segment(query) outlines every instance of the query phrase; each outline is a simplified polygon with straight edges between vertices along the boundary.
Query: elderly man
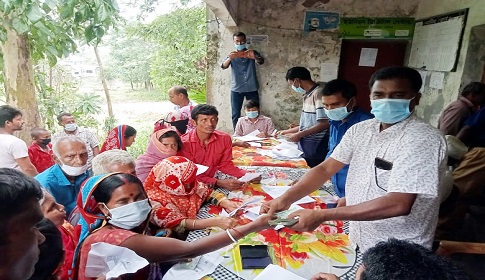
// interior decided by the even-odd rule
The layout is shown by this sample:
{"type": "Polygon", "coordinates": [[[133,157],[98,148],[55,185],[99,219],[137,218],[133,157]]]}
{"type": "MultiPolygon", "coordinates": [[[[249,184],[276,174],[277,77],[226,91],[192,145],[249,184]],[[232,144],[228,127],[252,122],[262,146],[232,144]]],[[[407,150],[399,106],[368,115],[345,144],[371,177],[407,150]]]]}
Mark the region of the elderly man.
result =
{"type": "Polygon", "coordinates": [[[169,100],[175,105],[174,110],[178,111],[185,107],[189,107],[191,112],[193,107],[197,105],[198,104],[189,99],[187,90],[185,87],[181,86],[172,86],[168,91],[169,100]]]}
{"type": "Polygon", "coordinates": [[[234,179],[217,179],[213,177],[218,169],[224,173],[239,178],[246,174],[246,171],[234,166],[232,159],[232,142],[229,134],[216,130],[218,119],[218,112],[216,107],[206,104],[196,105],[192,112],[192,119],[195,121],[196,129],[182,136],[183,147],[179,154],[187,158],[197,164],[208,166],[208,170],[198,176],[200,181],[218,186],[230,190],[235,190],[240,188],[244,183],[234,179]]]}
{"type": "Polygon", "coordinates": [[[9,168],[0,168],[0,253],[0,279],[5,280],[10,280],[27,279],[33,274],[35,265],[39,257],[40,250],[38,246],[44,242],[45,238],[36,227],[37,223],[42,220],[43,214],[41,210],[39,201],[43,196],[40,185],[33,179],[23,174],[19,171],[9,168]]]}
{"type": "Polygon", "coordinates": [[[64,206],[68,216],[76,205],[76,199],[82,184],[88,177],[87,168],[88,153],[84,142],[79,138],[71,136],[67,136],[59,139],[53,146],[53,151],[55,158],[56,164],[35,177],[36,180],[53,195],[56,201],[64,206]]]}
{"type": "Polygon", "coordinates": [[[131,174],[136,176],[135,163],[133,158],[127,151],[123,150],[119,150],[115,149],[106,151],[94,157],[92,164],[94,176],[98,175],[115,172],[119,172],[124,173],[131,174]]]}
{"type": "Polygon", "coordinates": [[[87,166],[89,173],[91,173],[91,164],[92,160],[99,152],[99,141],[96,134],[87,129],[83,127],[78,126],[73,115],[69,113],[60,113],[57,118],[59,124],[65,128],[61,131],[56,133],[52,136],[52,142],[55,144],[61,137],[70,136],[75,136],[82,140],[85,144],[88,155],[87,166]]]}
{"type": "Polygon", "coordinates": [[[0,106],[0,167],[13,168],[21,171],[28,175],[33,176],[37,175],[37,170],[30,160],[27,146],[25,142],[13,135],[14,131],[22,130],[24,122],[20,111],[8,105],[0,106]]]}
{"type": "Polygon", "coordinates": [[[288,218],[299,217],[298,222],[291,228],[301,231],[312,231],[324,221],[333,220],[349,220],[349,240],[364,251],[381,241],[385,241],[391,237],[414,242],[430,249],[431,247],[438,218],[439,203],[442,193],[440,186],[445,173],[447,152],[445,139],[439,130],[431,126],[413,114],[415,108],[419,103],[422,80],[420,75],[416,70],[405,67],[386,67],[373,74],[369,82],[371,105],[375,118],[354,124],[345,134],[329,158],[309,171],[291,188],[283,195],[263,205],[262,212],[274,213],[287,208],[295,201],[317,189],[334,174],[348,164],[349,168],[345,189],[347,197],[339,199],[338,208],[319,210],[301,209],[290,214],[288,218]]]}

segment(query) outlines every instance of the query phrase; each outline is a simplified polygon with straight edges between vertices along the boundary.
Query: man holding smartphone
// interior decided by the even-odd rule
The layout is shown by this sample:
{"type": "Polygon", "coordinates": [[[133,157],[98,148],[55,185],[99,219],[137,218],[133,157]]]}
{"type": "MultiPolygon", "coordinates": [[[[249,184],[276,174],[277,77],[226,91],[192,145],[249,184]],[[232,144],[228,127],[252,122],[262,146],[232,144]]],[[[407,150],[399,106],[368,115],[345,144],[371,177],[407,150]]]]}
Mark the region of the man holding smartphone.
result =
{"type": "Polygon", "coordinates": [[[313,210],[303,209],[290,214],[288,218],[299,217],[298,223],[291,228],[301,231],[312,231],[326,220],[349,220],[350,241],[364,251],[381,241],[385,241],[390,237],[411,241],[431,249],[438,216],[440,197],[440,183],[445,172],[447,152],[445,139],[439,131],[413,114],[415,107],[419,103],[422,80],[417,70],[405,67],[388,67],[375,72],[369,81],[371,105],[375,118],[355,124],[346,133],[330,157],[307,173],[290,189],[282,196],[266,203],[262,208],[262,212],[274,213],[288,208],[290,204],[322,186],[324,182],[346,165],[350,165],[345,188],[346,197],[340,199],[336,209],[313,210]]]}

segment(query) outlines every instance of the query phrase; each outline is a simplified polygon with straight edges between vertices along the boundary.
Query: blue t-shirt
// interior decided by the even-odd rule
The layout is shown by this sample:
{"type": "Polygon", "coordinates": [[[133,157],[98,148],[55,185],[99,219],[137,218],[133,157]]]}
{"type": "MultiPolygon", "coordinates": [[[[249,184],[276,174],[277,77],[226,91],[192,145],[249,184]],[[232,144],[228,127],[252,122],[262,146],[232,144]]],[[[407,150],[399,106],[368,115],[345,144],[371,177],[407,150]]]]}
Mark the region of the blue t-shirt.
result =
{"type": "MultiPolygon", "coordinates": [[[[326,157],[327,158],[331,155],[335,148],[340,142],[346,131],[353,125],[362,121],[373,118],[373,115],[365,112],[359,108],[357,108],[349,115],[348,115],[344,122],[340,121],[329,120],[329,126],[330,133],[328,145],[328,153],[326,157]]],[[[345,197],[345,189],[346,179],[349,167],[350,166],[346,165],[334,175],[332,176],[331,180],[334,186],[334,190],[339,197],[345,197]]]]}
{"type": "Polygon", "coordinates": [[[480,110],[476,112],[467,119],[464,124],[470,126],[470,134],[468,139],[470,139],[470,143],[466,143],[471,147],[485,147],[485,106],[480,109],[480,110]]]}
{"type": "Polygon", "coordinates": [[[66,211],[66,215],[69,216],[72,210],[75,208],[77,196],[80,190],[81,185],[88,177],[87,173],[76,176],[74,182],[72,183],[68,180],[59,165],[55,163],[55,165],[47,169],[41,173],[34,177],[40,184],[52,194],[56,202],[64,206],[66,211]]]}

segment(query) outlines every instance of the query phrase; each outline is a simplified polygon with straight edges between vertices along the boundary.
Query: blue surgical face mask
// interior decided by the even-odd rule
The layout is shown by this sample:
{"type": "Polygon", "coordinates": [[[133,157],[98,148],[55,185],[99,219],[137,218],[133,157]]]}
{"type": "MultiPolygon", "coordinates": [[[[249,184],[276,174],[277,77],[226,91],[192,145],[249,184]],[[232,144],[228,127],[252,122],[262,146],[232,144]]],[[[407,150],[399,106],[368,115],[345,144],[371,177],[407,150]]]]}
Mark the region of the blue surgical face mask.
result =
{"type": "Polygon", "coordinates": [[[328,117],[330,119],[335,121],[339,121],[345,119],[352,111],[349,112],[347,109],[348,104],[349,106],[350,101],[349,99],[349,101],[345,106],[328,110],[324,108],[325,113],[328,117]]]}
{"type": "Polygon", "coordinates": [[[387,124],[394,124],[408,118],[411,114],[409,107],[411,101],[414,97],[410,99],[383,99],[371,100],[371,106],[372,108],[371,113],[381,122],[387,124]]]}
{"type": "Polygon", "coordinates": [[[259,112],[257,111],[246,111],[246,116],[249,118],[257,118],[259,114],[259,112]]]}
{"type": "Polygon", "coordinates": [[[302,88],[301,87],[301,83],[299,87],[296,87],[293,83],[292,88],[293,90],[298,93],[302,94],[306,94],[306,91],[302,88]]]}
{"type": "Polygon", "coordinates": [[[247,47],[246,43],[242,44],[239,44],[241,45],[235,44],[235,48],[239,51],[246,49],[247,47]]]}

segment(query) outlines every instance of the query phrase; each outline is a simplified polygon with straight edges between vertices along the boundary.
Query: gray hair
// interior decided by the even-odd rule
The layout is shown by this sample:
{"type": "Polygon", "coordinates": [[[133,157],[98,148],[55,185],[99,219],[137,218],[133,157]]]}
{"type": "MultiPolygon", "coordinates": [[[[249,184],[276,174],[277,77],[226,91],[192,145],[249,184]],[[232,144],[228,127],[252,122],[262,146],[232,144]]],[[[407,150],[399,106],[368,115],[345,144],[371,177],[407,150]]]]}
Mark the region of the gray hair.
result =
{"type": "Polygon", "coordinates": [[[52,195],[48,190],[43,187],[40,189],[42,190],[43,196],[39,201],[40,205],[42,206],[44,204],[46,197],[46,196],[51,195],[52,197],[52,195]]]}
{"type": "MultiPolygon", "coordinates": [[[[86,146],[84,141],[81,139],[75,136],[65,136],[63,137],[62,137],[56,141],[55,142],[52,149],[55,156],[59,158],[60,158],[59,149],[59,145],[63,144],[65,142],[76,142],[81,143],[85,146],[86,146]]],[[[87,147],[86,148],[87,150],[87,147]]]]}
{"type": "Polygon", "coordinates": [[[92,170],[95,175],[110,173],[108,170],[110,165],[126,165],[130,164],[135,165],[133,157],[125,150],[113,149],[114,150],[109,150],[99,154],[94,157],[92,161],[92,170]]]}

